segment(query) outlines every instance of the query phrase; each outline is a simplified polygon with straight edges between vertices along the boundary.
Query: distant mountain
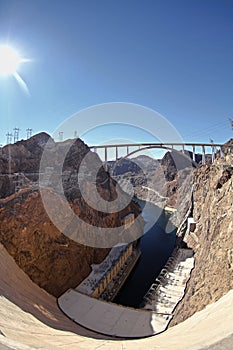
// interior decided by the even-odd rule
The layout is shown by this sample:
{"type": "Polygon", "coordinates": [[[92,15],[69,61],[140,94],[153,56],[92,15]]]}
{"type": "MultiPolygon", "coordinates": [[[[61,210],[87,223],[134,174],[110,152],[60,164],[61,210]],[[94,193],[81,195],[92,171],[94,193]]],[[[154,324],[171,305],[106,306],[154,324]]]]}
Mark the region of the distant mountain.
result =
{"type": "Polygon", "coordinates": [[[156,169],[160,162],[159,160],[151,158],[151,157],[144,155],[139,155],[138,157],[132,158],[120,159],[117,161],[109,161],[108,164],[111,173],[115,176],[124,174],[130,172],[130,173],[139,174],[143,174],[143,171],[152,171],[156,169]]]}
{"type": "Polygon", "coordinates": [[[191,168],[196,168],[200,163],[202,159],[202,155],[196,153],[195,158],[196,162],[193,162],[192,158],[193,156],[192,152],[186,151],[183,155],[182,151],[176,151],[174,150],[166,152],[162,159],[155,159],[145,155],[141,155],[137,157],[129,159],[128,158],[115,161],[108,162],[110,174],[123,186],[125,191],[132,191],[132,186],[136,196],[142,199],[146,199],[163,206],[165,199],[167,204],[172,206],[176,202],[178,185],[177,183],[178,179],[178,173],[184,172],[188,173],[191,168]]]}

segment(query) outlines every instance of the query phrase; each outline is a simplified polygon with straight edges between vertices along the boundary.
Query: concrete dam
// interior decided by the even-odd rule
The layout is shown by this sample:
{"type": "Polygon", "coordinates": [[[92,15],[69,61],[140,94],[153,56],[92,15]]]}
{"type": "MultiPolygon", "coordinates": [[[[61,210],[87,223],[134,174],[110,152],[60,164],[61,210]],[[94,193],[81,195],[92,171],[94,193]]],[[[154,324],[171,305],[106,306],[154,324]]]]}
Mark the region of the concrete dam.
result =
{"type": "Polygon", "coordinates": [[[1,244],[0,251],[0,264],[1,278],[0,291],[1,295],[0,300],[0,348],[5,350],[12,349],[24,350],[29,349],[73,349],[80,350],[89,349],[93,350],[99,348],[108,350],[113,349],[119,350],[126,349],[141,349],[143,346],[149,349],[158,348],[165,350],[185,350],[188,348],[194,350],[203,349],[212,344],[224,344],[232,334],[233,313],[229,312],[233,306],[232,298],[233,294],[231,291],[217,302],[204,309],[177,326],[170,328],[165,332],[149,338],[128,341],[122,340],[115,340],[111,337],[98,334],[76,324],[66,317],[59,309],[56,299],[33,283],[29,278],[17,265],[13,259],[1,244]],[[225,323],[219,323],[219,319],[224,319],[225,323]]]}

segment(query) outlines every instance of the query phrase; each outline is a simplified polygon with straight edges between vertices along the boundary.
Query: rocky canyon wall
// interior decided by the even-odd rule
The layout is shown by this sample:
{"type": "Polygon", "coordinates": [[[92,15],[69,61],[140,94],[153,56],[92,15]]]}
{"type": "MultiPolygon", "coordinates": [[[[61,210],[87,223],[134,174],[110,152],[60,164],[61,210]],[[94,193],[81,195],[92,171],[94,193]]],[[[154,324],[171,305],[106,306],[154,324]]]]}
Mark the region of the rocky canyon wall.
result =
{"type": "MultiPolygon", "coordinates": [[[[0,157],[0,241],[14,258],[18,264],[34,282],[55,296],[61,295],[66,289],[76,287],[90,272],[92,264],[100,263],[110,250],[106,248],[96,248],[84,245],[67,237],[53,224],[44,207],[41,195],[49,200],[51,207],[62,220],[66,203],[80,219],[80,225],[76,226],[74,230],[84,235],[83,227],[86,222],[90,227],[113,228],[121,226],[122,217],[133,212],[136,218],[141,212],[139,205],[128,199],[129,203],[123,210],[110,213],[104,213],[88,205],[83,198],[78,183],[78,177],[79,167],[84,156],[90,152],[91,160],[99,169],[96,179],[95,187],[100,196],[106,201],[110,203],[116,198],[116,183],[105,171],[97,155],[89,151],[88,146],[78,139],[73,141],[63,163],[59,181],[57,172],[61,164],[63,152],[67,147],[67,142],[57,144],[50,140],[51,146],[47,155],[51,161],[52,171],[45,186],[39,188],[38,183],[41,158],[46,144],[50,138],[46,133],[33,136],[30,140],[17,142],[16,144],[5,146],[2,150],[0,157]],[[16,188],[20,177],[21,181],[19,189],[16,188]],[[61,183],[63,188],[63,196],[60,192],[61,183]]],[[[83,173],[84,191],[91,194],[93,184],[89,178],[90,172],[87,174],[83,173]]],[[[143,229],[143,220],[139,220],[133,228],[140,233],[143,229]]],[[[128,194],[122,193],[124,198],[128,194]]]]}
{"type": "Polygon", "coordinates": [[[193,201],[193,217],[196,223],[196,227],[195,231],[185,235],[184,240],[190,248],[194,249],[195,257],[195,266],[192,272],[190,281],[187,286],[185,296],[175,310],[175,314],[173,319],[171,325],[181,322],[209,304],[214,302],[227,293],[233,286],[233,154],[218,159],[211,165],[206,165],[196,170],[194,182],[193,201]]]}

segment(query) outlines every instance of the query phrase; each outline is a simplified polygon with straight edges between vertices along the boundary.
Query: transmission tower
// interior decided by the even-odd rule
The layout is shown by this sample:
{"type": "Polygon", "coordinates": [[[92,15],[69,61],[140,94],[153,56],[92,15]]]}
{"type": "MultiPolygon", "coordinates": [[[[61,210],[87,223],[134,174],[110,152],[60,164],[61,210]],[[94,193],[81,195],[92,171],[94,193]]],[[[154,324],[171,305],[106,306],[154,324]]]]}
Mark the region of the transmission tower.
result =
{"type": "Polygon", "coordinates": [[[11,144],[12,140],[12,135],[13,137],[12,133],[9,132],[6,134],[7,138],[7,144],[11,144]]]}
{"type": "Polygon", "coordinates": [[[59,141],[63,141],[63,131],[60,131],[59,134],[59,141]]]}
{"type": "Polygon", "coordinates": [[[74,137],[75,139],[78,138],[78,133],[76,129],[74,132],[74,137]]]}
{"type": "Polygon", "coordinates": [[[14,143],[16,143],[18,141],[19,137],[19,131],[20,129],[15,127],[13,130],[14,132],[14,143]]]}
{"type": "Polygon", "coordinates": [[[32,135],[32,129],[31,128],[27,128],[26,130],[27,134],[27,139],[29,139],[32,135]]]}

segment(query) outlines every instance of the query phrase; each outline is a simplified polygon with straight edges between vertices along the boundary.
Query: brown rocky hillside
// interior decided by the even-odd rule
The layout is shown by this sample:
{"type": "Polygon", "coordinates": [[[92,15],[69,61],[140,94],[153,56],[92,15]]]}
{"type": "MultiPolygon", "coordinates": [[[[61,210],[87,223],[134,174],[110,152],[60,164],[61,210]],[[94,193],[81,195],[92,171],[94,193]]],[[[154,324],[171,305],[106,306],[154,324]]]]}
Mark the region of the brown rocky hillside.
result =
{"type": "MultiPolygon", "coordinates": [[[[68,200],[69,206],[80,219],[80,225],[74,228],[83,235],[83,222],[102,228],[120,227],[122,217],[133,211],[136,217],[140,212],[140,207],[132,201],[121,211],[114,213],[107,213],[101,212],[89,206],[83,199],[77,181],[79,167],[83,158],[89,151],[88,146],[78,139],[71,146],[65,158],[61,176],[65,197],[60,195],[60,186],[57,175],[63,150],[67,146],[67,142],[55,144],[51,139],[52,146],[49,150],[49,156],[53,163],[53,170],[45,187],[39,190],[38,184],[40,160],[46,143],[50,138],[44,133],[34,136],[28,140],[4,147],[0,156],[0,241],[14,258],[18,264],[28,275],[33,281],[53,295],[58,296],[68,289],[76,286],[91,272],[91,264],[101,262],[110,249],[88,247],[69,239],[54,226],[47,214],[42,202],[41,194],[48,199],[52,207],[62,219],[63,206],[68,200]],[[16,191],[16,181],[20,174],[21,181],[21,189],[16,191]]],[[[101,197],[110,202],[116,198],[115,182],[104,169],[97,155],[90,152],[92,163],[100,168],[96,180],[96,187],[101,197]]],[[[88,176],[84,176],[85,193],[92,192],[93,184],[89,180],[88,176]]],[[[140,232],[143,228],[142,220],[135,225],[134,229],[140,232]]]]}

